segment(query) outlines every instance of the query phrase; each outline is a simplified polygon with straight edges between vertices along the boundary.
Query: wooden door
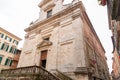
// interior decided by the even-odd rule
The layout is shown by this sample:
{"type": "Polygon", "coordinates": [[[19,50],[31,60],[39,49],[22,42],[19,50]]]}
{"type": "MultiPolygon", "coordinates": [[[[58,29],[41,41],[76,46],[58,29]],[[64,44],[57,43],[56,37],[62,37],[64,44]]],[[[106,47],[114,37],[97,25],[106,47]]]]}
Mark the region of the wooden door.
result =
{"type": "Polygon", "coordinates": [[[41,51],[41,55],[40,62],[40,66],[44,67],[45,68],[46,68],[47,56],[47,52],[49,51],[45,50],[43,51],[41,51]]]}

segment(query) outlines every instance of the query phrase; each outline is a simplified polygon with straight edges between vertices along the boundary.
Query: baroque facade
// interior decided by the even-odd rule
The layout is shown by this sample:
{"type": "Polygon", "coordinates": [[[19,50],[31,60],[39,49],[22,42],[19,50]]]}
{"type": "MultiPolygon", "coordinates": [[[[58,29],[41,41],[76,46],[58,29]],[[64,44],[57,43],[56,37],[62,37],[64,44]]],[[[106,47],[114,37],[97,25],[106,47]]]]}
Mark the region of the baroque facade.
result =
{"type": "Polygon", "coordinates": [[[39,5],[41,9],[40,15],[39,19],[29,25],[31,26],[25,29],[26,34],[25,36],[25,40],[20,58],[19,62],[17,67],[20,68],[20,67],[33,66],[41,66],[47,70],[52,73],[54,73],[58,70],[63,73],[75,80],[109,80],[109,74],[107,64],[106,62],[105,51],[93,27],[87,15],[84,7],[81,1],[77,0],[73,0],[70,4],[63,5],[63,0],[42,0],[39,5]]]}
{"type": "Polygon", "coordinates": [[[19,42],[21,39],[20,38],[16,36],[4,29],[0,27],[0,70],[3,69],[7,69],[11,68],[13,58],[17,51],[17,47],[19,42]]]}

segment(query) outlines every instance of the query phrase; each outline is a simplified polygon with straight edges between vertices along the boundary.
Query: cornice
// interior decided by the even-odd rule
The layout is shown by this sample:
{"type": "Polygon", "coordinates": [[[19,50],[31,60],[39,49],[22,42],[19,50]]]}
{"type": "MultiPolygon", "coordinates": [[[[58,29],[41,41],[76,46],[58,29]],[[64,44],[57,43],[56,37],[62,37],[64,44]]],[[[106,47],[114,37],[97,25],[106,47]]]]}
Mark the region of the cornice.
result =
{"type": "Polygon", "coordinates": [[[50,4],[44,8],[41,8],[45,11],[47,11],[51,9],[56,5],[54,4],[50,4]]]}
{"type": "Polygon", "coordinates": [[[39,48],[52,45],[52,42],[51,41],[43,40],[43,41],[38,44],[37,43],[37,48],[39,48]]]}
{"type": "Polygon", "coordinates": [[[83,12],[84,20],[86,21],[93,33],[100,45],[104,52],[105,52],[105,50],[102,45],[102,44],[95,31],[92,24],[91,23],[91,22],[88,17],[86,12],[83,12]]]}
{"type": "MultiPolygon", "coordinates": [[[[65,9],[53,15],[49,18],[43,19],[45,20],[39,21],[37,22],[32,24],[32,25],[29,26],[31,27],[26,28],[25,31],[28,32],[38,27],[50,22],[65,15],[67,14],[71,14],[70,13],[74,15],[75,14],[77,13],[73,12],[75,10],[79,8],[80,8],[81,11],[84,11],[84,9],[83,5],[81,1],[79,1],[79,2],[73,5],[72,5],[65,9]]],[[[80,14],[80,13],[79,12],[79,14],[80,14]]]]}
{"type": "Polygon", "coordinates": [[[45,4],[53,0],[42,0],[42,2],[40,2],[38,6],[41,7],[45,4]]]}
{"type": "Polygon", "coordinates": [[[11,33],[4,29],[0,27],[0,31],[5,33],[10,36],[20,41],[21,39],[22,41],[22,39],[11,33]]]}

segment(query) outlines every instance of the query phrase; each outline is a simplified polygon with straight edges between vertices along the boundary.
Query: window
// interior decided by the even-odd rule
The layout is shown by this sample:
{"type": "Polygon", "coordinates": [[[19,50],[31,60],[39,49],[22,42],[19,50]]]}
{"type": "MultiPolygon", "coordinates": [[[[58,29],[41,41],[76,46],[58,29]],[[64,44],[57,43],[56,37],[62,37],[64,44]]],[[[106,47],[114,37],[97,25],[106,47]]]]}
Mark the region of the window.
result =
{"type": "Polygon", "coordinates": [[[11,66],[12,64],[12,60],[8,58],[7,57],[5,64],[7,66],[11,66]]]}
{"type": "Polygon", "coordinates": [[[1,51],[2,50],[8,51],[9,47],[10,46],[6,43],[3,43],[1,47],[1,51]]]}
{"type": "Polygon", "coordinates": [[[17,54],[16,53],[17,49],[15,47],[11,47],[9,51],[11,53],[17,54]]]}
{"type": "Polygon", "coordinates": [[[5,44],[3,43],[1,47],[1,51],[3,49],[5,44]]]}
{"type": "Polygon", "coordinates": [[[12,40],[13,39],[7,36],[5,36],[5,39],[11,42],[12,40]]]}
{"type": "Polygon", "coordinates": [[[49,37],[45,38],[44,39],[44,40],[49,41],[49,37]]]}
{"type": "Polygon", "coordinates": [[[4,36],[4,34],[0,33],[0,37],[3,38],[4,36]]]}
{"type": "Polygon", "coordinates": [[[14,48],[12,46],[9,51],[11,53],[15,52],[14,51],[14,48]]]}
{"type": "Polygon", "coordinates": [[[14,54],[17,54],[17,49],[14,49],[14,54]]]}
{"type": "Polygon", "coordinates": [[[2,58],[4,57],[0,56],[0,65],[2,61],[2,58]]]}
{"type": "Polygon", "coordinates": [[[47,11],[47,18],[51,17],[52,15],[52,10],[48,10],[50,11],[47,11]]]}
{"type": "Polygon", "coordinates": [[[13,43],[17,45],[18,45],[18,41],[14,40],[13,43]]]}

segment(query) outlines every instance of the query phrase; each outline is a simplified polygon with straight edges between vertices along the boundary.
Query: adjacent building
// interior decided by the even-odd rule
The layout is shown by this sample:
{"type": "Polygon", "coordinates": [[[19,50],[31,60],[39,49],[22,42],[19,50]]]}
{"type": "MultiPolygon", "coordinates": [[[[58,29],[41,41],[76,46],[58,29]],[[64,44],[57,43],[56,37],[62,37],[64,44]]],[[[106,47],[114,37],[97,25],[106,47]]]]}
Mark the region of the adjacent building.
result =
{"type": "Polygon", "coordinates": [[[32,23],[31,23],[29,27],[25,29],[26,34],[25,36],[25,40],[20,58],[19,62],[17,67],[20,68],[20,67],[33,66],[41,66],[47,70],[52,73],[57,73],[55,72],[59,71],[75,80],[109,80],[109,74],[108,67],[106,62],[105,51],[93,27],[87,15],[84,7],[81,1],[77,0],[73,0],[70,4],[63,5],[63,0],[42,0],[39,5],[41,9],[40,15],[39,19],[32,23]]]}
{"type": "Polygon", "coordinates": [[[13,58],[17,51],[17,47],[19,42],[21,39],[13,34],[4,29],[0,27],[0,70],[3,69],[7,69],[11,68],[13,58]]]}
{"type": "Polygon", "coordinates": [[[17,49],[16,53],[15,53],[13,58],[11,67],[12,69],[16,69],[19,61],[19,58],[21,54],[21,50],[17,49]]]}
{"type": "Polygon", "coordinates": [[[120,80],[120,0],[100,0],[102,5],[104,4],[102,4],[103,2],[107,3],[108,11],[108,17],[109,23],[109,27],[112,32],[112,36],[113,48],[113,52],[112,52],[114,57],[112,58],[113,60],[113,64],[112,69],[113,67],[112,75],[114,80],[120,80]]]}

